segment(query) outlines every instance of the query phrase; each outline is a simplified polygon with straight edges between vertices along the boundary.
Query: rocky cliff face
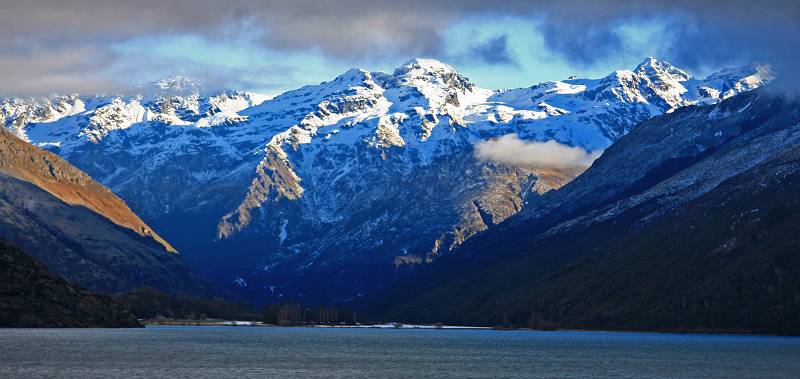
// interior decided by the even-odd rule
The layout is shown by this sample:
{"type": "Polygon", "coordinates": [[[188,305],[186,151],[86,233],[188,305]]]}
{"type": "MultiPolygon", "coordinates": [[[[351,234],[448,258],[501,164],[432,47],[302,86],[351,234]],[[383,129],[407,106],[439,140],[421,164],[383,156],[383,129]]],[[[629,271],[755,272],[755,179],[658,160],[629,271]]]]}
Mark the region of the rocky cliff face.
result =
{"type": "Polygon", "coordinates": [[[388,73],[352,69],[331,81],[294,90],[272,98],[232,91],[213,96],[190,90],[177,95],[159,90],[147,96],[110,98],[54,98],[38,103],[10,101],[3,106],[7,127],[33,143],[58,153],[119,194],[140,214],[187,254],[197,269],[259,301],[289,297],[321,301],[343,301],[355,298],[386,284],[416,264],[430,262],[525,208],[526,203],[576,177],[587,165],[520,164],[477,157],[474,144],[514,133],[522,142],[547,141],[597,154],[641,121],[691,104],[712,103],[770,81],[772,75],[762,67],[747,67],[699,80],[664,62],[649,58],[633,70],[622,70],[600,79],[568,79],[512,90],[496,91],[479,88],[450,66],[434,60],[415,59],[388,73]]]}
{"type": "Polygon", "coordinates": [[[11,241],[23,248],[53,271],[86,288],[108,293],[130,290],[143,286],[154,286],[164,291],[204,294],[208,289],[204,283],[186,267],[173,249],[129,209],[122,200],[56,155],[31,146],[4,130],[0,130],[0,237],[11,241]]]}
{"type": "Polygon", "coordinates": [[[137,319],[109,297],[91,293],[72,284],[52,273],[25,253],[5,241],[0,240],[0,326],[5,327],[142,327],[137,319]]]}

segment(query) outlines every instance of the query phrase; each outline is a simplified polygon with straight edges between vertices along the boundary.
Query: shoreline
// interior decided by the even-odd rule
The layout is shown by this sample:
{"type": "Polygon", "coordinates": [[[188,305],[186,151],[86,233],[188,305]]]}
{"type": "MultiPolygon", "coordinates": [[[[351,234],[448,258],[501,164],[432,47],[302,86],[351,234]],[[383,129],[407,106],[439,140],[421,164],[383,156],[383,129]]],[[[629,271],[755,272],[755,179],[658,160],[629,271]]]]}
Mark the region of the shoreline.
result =
{"type": "Polygon", "coordinates": [[[188,327],[246,327],[269,328],[311,328],[334,329],[378,329],[389,330],[393,329],[404,330],[483,330],[535,332],[562,332],[579,333],[583,332],[596,333],[632,333],[665,334],[736,336],[789,337],[799,338],[800,334],[778,333],[771,333],[742,329],[705,329],[701,328],[683,329],[585,329],[573,328],[551,329],[515,328],[481,327],[477,326],[404,324],[400,327],[390,324],[336,325],[317,324],[313,325],[282,325],[268,324],[258,321],[224,320],[140,320],[142,327],[110,327],[96,326],[74,327],[49,327],[45,326],[29,327],[0,326],[0,330],[5,329],[141,329],[149,327],[169,326],[188,327]]]}
{"type": "Polygon", "coordinates": [[[146,326],[224,326],[247,327],[267,327],[290,328],[317,328],[340,329],[425,329],[470,330],[492,330],[492,327],[481,327],[469,326],[447,325],[409,324],[402,324],[398,325],[393,323],[345,325],[321,324],[289,325],[284,325],[268,324],[258,321],[224,320],[217,320],[213,319],[203,320],[182,320],[165,319],[161,320],[140,320],[141,323],[146,326]]]}
{"type": "Polygon", "coordinates": [[[146,327],[153,326],[197,326],[258,327],[293,328],[355,329],[387,329],[410,330],[482,330],[515,331],[558,332],[597,332],[620,333],[688,334],[694,334],[742,336],[800,337],[796,334],[788,334],[770,333],[762,331],[745,329],[679,328],[647,329],[590,329],[572,328],[544,329],[522,328],[503,328],[483,326],[445,325],[413,324],[404,324],[398,325],[391,323],[347,325],[314,324],[310,325],[282,325],[268,324],[258,321],[216,320],[142,320],[142,324],[146,327]]]}

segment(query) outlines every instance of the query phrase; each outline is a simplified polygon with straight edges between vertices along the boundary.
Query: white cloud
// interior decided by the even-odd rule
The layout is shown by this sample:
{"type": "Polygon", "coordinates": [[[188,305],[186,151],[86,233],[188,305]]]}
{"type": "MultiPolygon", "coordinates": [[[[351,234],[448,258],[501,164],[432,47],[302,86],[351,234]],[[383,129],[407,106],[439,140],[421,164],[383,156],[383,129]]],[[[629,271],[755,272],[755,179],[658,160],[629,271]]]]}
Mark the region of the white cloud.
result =
{"type": "Polygon", "coordinates": [[[508,134],[498,138],[481,142],[475,145],[475,151],[477,156],[482,159],[513,166],[532,168],[562,168],[580,166],[584,167],[588,166],[601,155],[602,151],[589,152],[581,148],[565,145],[552,140],[545,142],[520,140],[516,134],[508,134]]]}

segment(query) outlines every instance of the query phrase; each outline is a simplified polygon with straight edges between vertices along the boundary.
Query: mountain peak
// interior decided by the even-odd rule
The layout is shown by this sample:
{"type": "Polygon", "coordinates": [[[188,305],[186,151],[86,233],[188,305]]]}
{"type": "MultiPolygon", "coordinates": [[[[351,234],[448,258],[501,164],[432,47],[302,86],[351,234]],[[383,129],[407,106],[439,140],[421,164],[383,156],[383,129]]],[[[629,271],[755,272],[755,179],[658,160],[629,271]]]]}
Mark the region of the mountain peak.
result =
{"type": "Polygon", "coordinates": [[[348,82],[363,82],[370,79],[371,77],[370,73],[360,68],[351,68],[340,75],[336,77],[335,81],[348,82]]]}
{"type": "Polygon", "coordinates": [[[431,58],[416,57],[411,59],[410,59],[401,65],[402,67],[409,66],[432,67],[443,67],[452,68],[452,67],[438,60],[431,58]]]}
{"type": "Polygon", "coordinates": [[[433,73],[433,72],[442,73],[456,73],[456,71],[453,67],[435,59],[423,58],[414,58],[407,61],[395,70],[395,75],[400,74],[406,74],[414,72],[433,73]]]}
{"type": "Polygon", "coordinates": [[[673,79],[682,80],[687,80],[691,78],[689,74],[673,65],[668,62],[651,57],[646,57],[633,71],[637,73],[642,73],[652,78],[654,76],[667,76],[673,79]]]}
{"type": "Polygon", "coordinates": [[[202,86],[200,81],[195,79],[180,75],[176,75],[152,82],[151,87],[157,91],[162,93],[180,95],[198,94],[202,86]]]}
{"type": "Polygon", "coordinates": [[[653,66],[657,65],[661,63],[658,59],[652,56],[647,56],[638,66],[637,64],[636,70],[638,70],[641,68],[649,66],[653,66]]]}
{"type": "Polygon", "coordinates": [[[397,82],[419,88],[428,88],[423,93],[439,92],[444,89],[446,91],[457,91],[464,92],[473,90],[476,87],[468,79],[456,71],[453,67],[434,59],[415,58],[408,61],[394,71],[393,76],[397,82]]]}

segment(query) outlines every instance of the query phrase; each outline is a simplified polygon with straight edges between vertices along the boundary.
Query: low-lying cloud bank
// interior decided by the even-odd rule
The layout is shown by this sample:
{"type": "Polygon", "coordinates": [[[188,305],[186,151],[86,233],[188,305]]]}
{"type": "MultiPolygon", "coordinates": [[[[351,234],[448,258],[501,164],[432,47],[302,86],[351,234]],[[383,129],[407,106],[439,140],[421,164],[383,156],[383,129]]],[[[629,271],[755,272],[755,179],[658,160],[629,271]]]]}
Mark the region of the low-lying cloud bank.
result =
{"type": "Polygon", "coordinates": [[[554,168],[587,167],[602,154],[602,151],[589,152],[581,148],[565,145],[552,140],[545,142],[520,140],[517,134],[508,134],[498,138],[480,142],[475,145],[475,151],[478,158],[508,165],[529,168],[554,168]]]}

